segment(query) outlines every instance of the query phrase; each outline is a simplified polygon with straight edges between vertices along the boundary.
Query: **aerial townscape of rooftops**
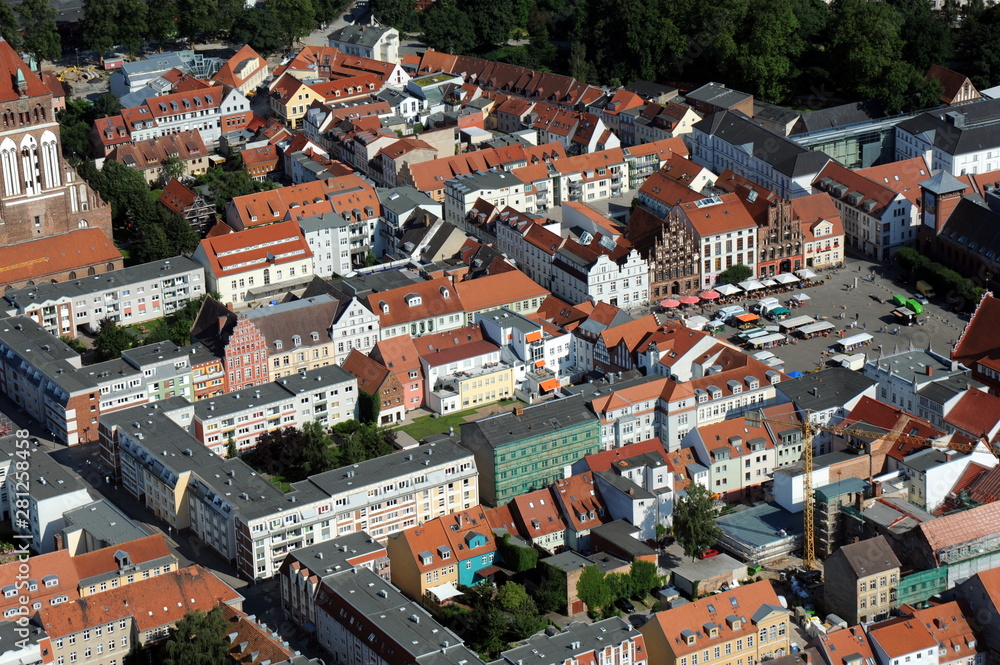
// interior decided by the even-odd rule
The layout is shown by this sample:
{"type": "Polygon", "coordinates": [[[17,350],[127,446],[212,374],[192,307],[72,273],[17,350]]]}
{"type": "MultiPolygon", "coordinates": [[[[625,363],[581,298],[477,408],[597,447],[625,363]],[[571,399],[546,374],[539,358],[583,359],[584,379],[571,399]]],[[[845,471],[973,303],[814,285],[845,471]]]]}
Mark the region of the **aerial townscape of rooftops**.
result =
{"type": "Polygon", "coordinates": [[[1000,300],[1000,11],[988,0],[722,0],[710,6],[664,0],[23,0],[0,8],[0,662],[24,665],[348,665],[987,665],[1000,662],[1000,300]]]}

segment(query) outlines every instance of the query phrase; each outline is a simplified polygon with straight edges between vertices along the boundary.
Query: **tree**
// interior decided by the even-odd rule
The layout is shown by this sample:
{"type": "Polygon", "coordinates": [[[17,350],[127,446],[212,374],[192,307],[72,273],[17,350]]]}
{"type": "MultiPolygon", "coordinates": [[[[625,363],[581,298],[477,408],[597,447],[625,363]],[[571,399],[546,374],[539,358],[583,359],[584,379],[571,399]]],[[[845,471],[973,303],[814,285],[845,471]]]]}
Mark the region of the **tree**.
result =
{"type": "Polygon", "coordinates": [[[264,5],[272,19],[276,23],[285,43],[291,48],[296,40],[309,34],[316,26],[316,13],[311,0],[267,0],[264,5]]]}
{"type": "Polygon", "coordinates": [[[147,4],[141,0],[118,0],[118,9],[116,25],[117,38],[116,43],[124,46],[129,55],[134,57],[139,53],[145,38],[148,33],[148,26],[146,21],[147,9],[147,4]]]}
{"type": "Polygon", "coordinates": [[[227,458],[236,458],[238,455],[238,451],[237,446],[231,432],[227,442],[227,458]]]}
{"type": "Polygon", "coordinates": [[[505,641],[512,642],[526,638],[544,629],[546,622],[539,614],[538,608],[535,602],[527,593],[524,587],[520,584],[508,581],[500,589],[496,597],[496,602],[507,615],[507,629],[505,633],[505,641]]]}
{"type": "Polygon", "coordinates": [[[566,578],[559,570],[546,566],[547,571],[542,574],[543,580],[535,594],[535,601],[541,612],[552,612],[565,613],[567,600],[566,591],[566,578]]]}
{"type": "Polygon", "coordinates": [[[472,23],[467,15],[456,7],[454,0],[443,0],[433,5],[425,14],[424,21],[424,40],[428,46],[436,50],[459,55],[469,53],[476,45],[477,37],[472,23]]]}
{"type": "Polygon", "coordinates": [[[163,43],[175,38],[178,32],[179,14],[177,0],[158,0],[147,5],[146,20],[146,34],[149,39],[158,43],[161,51],[163,43]]]}
{"type": "Polygon", "coordinates": [[[497,540],[498,552],[506,567],[517,572],[521,572],[535,568],[538,562],[538,551],[532,547],[524,547],[511,543],[511,538],[510,534],[505,534],[502,538],[497,540]]]}
{"type": "Polygon", "coordinates": [[[606,611],[612,604],[620,599],[627,598],[634,594],[629,574],[623,573],[609,573],[604,577],[611,597],[611,601],[605,609],[606,611]]]}
{"type": "Polygon", "coordinates": [[[135,341],[132,335],[125,329],[119,327],[112,319],[106,318],[101,321],[99,330],[94,341],[94,346],[97,361],[104,361],[119,358],[122,351],[130,349],[135,341]]]}
{"type": "Polygon", "coordinates": [[[56,10],[50,6],[48,0],[24,0],[15,8],[24,28],[23,44],[25,50],[33,56],[41,69],[43,60],[57,60],[61,55],[61,43],[56,23],[56,10]]]}
{"type": "Polygon", "coordinates": [[[359,397],[359,417],[362,423],[377,423],[381,407],[381,397],[378,395],[373,395],[361,389],[359,397]]]}
{"type": "Polygon", "coordinates": [[[647,561],[637,559],[632,562],[629,574],[633,593],[639,597],[645,596],[653,590],[662,586],[663,581],[661,577],[658,573],[656,565],[647,561]]]}
{"type": "Polygon", "coordinates": [[[415,10],[416,5],[415,0],[372,0],[370,5],[373,16],[383,25],[390,25],[398,29],[403,30],[409,20],[411,15],[415,10]]]}
{"type": "Polygon", "coordinates": [[[119,114],[122,110],[122,105],[119,99],[115,96],[109,93],[104,93],[97,98],[94,102],[92,112],[94,120],[119,114]]]}
{"type": "Polygon", "coordinates": [[[185,174],[186,170],[184,162],[171,154],[168,158],[166,163],[162,166],[160,178],[160,185],[165,186],[172,179],[179,179],[185,174]]]}
{"type": "Polygon", "coordinates": [[[323,430],[323,426],[316,420],[303,425],[302,430],[301,444],[296,453],[296,458],[288,475],[301,479],[335,468],[336,457],[331,447],[333,443],[323,430]]]}
{"type": "Polygon", "coordinates": [[[748,267],[742,264],[736,264],[719,274],[716,280],[716,284],[733,284],[750,279],[753,275],[753,271],[748,267]]]}
{"type": "Polygon", "coordinates": [[[254,7],[242,12],[234,24],[229,37],[234,41],[246,43],[263,56],[280,52],[284,46],[283,38],[278,25],[264,7],[254,7]]]}
{"type": "Polygon", "coordinates": [[[890,3],[903,18],[901,33],[904,37],[903,58],[919,72],[924,73],[933,64],[945,65],[952,55],[953,48],[951,29],[941,13],[932,11],[932,5],[922,0],[890,0],[890,3]]]}
{"type": "Polygon", "coordinates": [[[23,40],[19,28],[18,21],[10,3],[5,2],[0,4],[0,37],[7,41],[15,51],[20,51],[23,46],[23,40]]]}
{"type": "Polygon", "coordinates": [[[596,566],[590,565],[584,568],[577,583],[577,596],[585,603],[592,618],[596,618],[606,608],[612,603],[611,591],[603,573],[596,566]]]}
{"type": "Polygon", "coordinates": [[[677,542],[688,557],[693,557],[713,545],[721,538],[722,532],[714,521],[715,513],[713,502],[708,490],[700,484],[693,483],[687,487],[686,496],[676,503],[673,512],[673,527],[677,542]]]}
{"type": "Polygon", "coordinates": [[[84,0],[84,12],[87,20],[83,22],[83,43],[89,48],[101,55],[111,50],[116,44],[116,28],[115,23],[118,16],[118,0],[84,0]]]}
{"type": "Polygon", "coordinates": [[[468,16],[472,24],[477,46],[488,46],[505,44],[515,26],[515,5],[514,0],[458,0],[458,9],[468,16]]]}
{"type": "Polygon", "coordinates": [[[962,34],[971,65],[970,76],[975,84],[981,88],[992,85],[1000,76],[1000,6],[993,6],[980,13],[966,16],[962,29],[962,34]]]}
{"type": "Polygon", "coordinates": [[[803,49],[803,45],[798,36],[799,22],[791,6],[786,2],[774,0],[753,0],[745,27],[745,36],[741,41],[737,60],[743,88],[766,102],[780,103],[790,96],[790,81],[793,76],[797,59],[803,49]]]}
{"type": "Polygon", "coordinates": [[[188,614],[175,625],[163,646],[163,665],[226,665],[229,661],[229,643],[225,636],[228,629],[220,608],[216,607],[209,612],[195,611],[188,614]]]}

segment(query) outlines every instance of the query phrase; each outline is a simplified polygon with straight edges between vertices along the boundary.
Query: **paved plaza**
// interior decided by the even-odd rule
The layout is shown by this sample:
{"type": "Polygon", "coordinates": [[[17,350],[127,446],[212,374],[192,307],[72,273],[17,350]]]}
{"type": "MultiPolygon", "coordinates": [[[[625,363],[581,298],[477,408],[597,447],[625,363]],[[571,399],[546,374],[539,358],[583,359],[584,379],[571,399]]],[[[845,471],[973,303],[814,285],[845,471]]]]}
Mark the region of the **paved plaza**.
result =
{"type": "MultiPolygon", "coordinates": [[[[815,281],[824,280],[823,285],[800,287],[776,295],[783,304],[799,293],[805,293],[811,298],[801,306],[793,309],[792,316],[808,315],[820,321],[828,321],[836,326],[830,335],[804,340],[791,336],[794,342],[769,350],[784,361],[784,372],[816,370],[826,364],[839,337],[839,330],[845,330],[846,336],[862,333],[872,334],[873,338],[870,345],[854,352],[865,352],[870,359],[880,353],[887,354],[912,348],[929,348],[947,357],[967,322],[949,310],[947,303],[933,300],[924,307],[925,313],[917,317],[924,325],[901,326],[893,319],[891,297],[897,293],[911,297],[915,292],[912,285],[900,280],[883,265],[850,258],[846,267],[834,272],[818,270],[815,281]],[[873,281],[866,279],[872,270],[876,271],[873,281]],[[885,304],[877,302],[875,297],[881,298],[885,304]],[[842,311],[845,318],[838,318],[842,311]]],[[[740,344],[735,328],[728,326],[717,335],[740,344]]],[[[711,318],[719,306],[706,306],[702,312],[696,307],[689,312],[711,318]]],[[[736,303],[748,308],[760,298],[749,297],[736,303]]]]}

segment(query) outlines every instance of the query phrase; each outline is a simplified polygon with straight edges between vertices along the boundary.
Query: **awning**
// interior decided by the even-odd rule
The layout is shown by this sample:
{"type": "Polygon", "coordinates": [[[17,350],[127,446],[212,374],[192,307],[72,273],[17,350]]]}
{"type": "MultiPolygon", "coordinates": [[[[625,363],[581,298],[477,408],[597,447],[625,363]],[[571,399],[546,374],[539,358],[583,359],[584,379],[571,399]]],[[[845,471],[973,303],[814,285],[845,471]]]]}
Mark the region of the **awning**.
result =
{"type": "Polygon", "coordinates": [[[773,279],[765,279],[760,282],[764,287],[772,287],[777,285],[777,282],[773,279]]]}
{"type": "Polygon", "coordinates": [[[544,392],[549,392],[559,388],[561,383],[556,379],[550,379],[540,383],[539,388],[544,392]]]}
{"type": "Polygon", "coordinates": [[[476,575],[485,579],[490,578],[500,572],[501,572],[501,568],[495,565],[491,565],[476,571],[476,575]]]}
{"type": "Polygon", "coordinates": [[[737,294],[741,292],[740,288],[734,285],[728,284],[724,284],[716,287],[715,290],[719,293],[724,296],[729,296],[737,294]]]}
{"type": "Polygon", "coordinates": [[[525,336],[525,341],[528,343],[536,342],[541,340],[543,336],[542,330],[529,331],[525,336]]]}
{"type": "Polygon", "coordinates": [[[737,285],[743,290],[748,291],[756,290],[764,288],[764,285],[760,282],[756,280],[746,280],[748,281],[741,282],[737,285]]]}
{"type": "Polygon", "coordinates": [[[811,279],[816,277],[816,273],[807,268],[805,268],[795,271],[795,274],[802,279],[811,279]]]}
{"type": "Polygon", "coordinates": [[[779,324],[782,329],[789,330],[809,324],[815,323],[817,320],[810,316],[799,316],[793,318],[784,320],[779,324]]]}
{"type": "Polygon", "coordinates": [[[774,343],[785,339],[785,335],[778,333],[772,333],[764,336],[753,338],[748,343],[753,346],[759,346],[770,343],[774,343]]]}
{"type": "Polygon", "coordinates": [[[866,333],[861,333],[839,340],[837,344],[845,348],[849,348],[872,340],[873,336],[866,333]]]}
{"type": "Polygon", "coordinates": [[[774,280],[781,284],[789,284],[794,283],[799,281],[799,278],[792,274],[788,273],[781,273],[774,276],[774,280]]]}
{"type": "Polygon", "coordinates": [[[804,335],[818,333],[834,329],[835,327],[832,323],[825,321],[821,321],[819,322],[813,323],[802,326],[797,329],[798,332],[804,335]]]}
{"type": "Polygon", "coordinates": [[[438,586],[427,588],[426,593],[432,597],[437,603],[441,603],[452,598],[458,597],[463,595],[456,587],[449,583],[446,583],[438,586]]]}
{"type": "Polygon", "coordinates": [[[748,323],[756,321],[760,318],[757,314],[747,313],[735,317],[739,322],[744,323],[748,323]]]}
{"type": "Polygon", "coordinates": [[[539,368],[545,366],[546,362],[545,360],[539,360],[534,362],[534,367],[539,368]]]}
{"type": "Polygon", "coordinates": [[[692,304],[696,304],[700,302],[700,299],[696,296],[691,295],[687,296],[683,296],[680,300],[681,303],[690,305],[692,304]]]}

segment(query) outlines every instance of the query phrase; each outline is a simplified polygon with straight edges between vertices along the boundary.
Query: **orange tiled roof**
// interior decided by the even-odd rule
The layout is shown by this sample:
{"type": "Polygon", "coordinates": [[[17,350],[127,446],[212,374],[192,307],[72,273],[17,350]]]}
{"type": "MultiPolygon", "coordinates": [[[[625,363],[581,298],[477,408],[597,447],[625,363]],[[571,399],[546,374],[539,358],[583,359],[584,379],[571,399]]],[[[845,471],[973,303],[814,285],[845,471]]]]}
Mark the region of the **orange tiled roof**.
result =
{"type": "Polygon", "coordinates": [[[77,229],[68,233],[14,245],[0,246],[0,265],[11,267],[2,274],[5,283],[15,283],[48,275],[54,275],[102,264],[121,260],[122,255],[101,229],[97,228],[77,229]]]}
{"type": "Polygon", "coordinates": [[[222,605],[222,615],[226,625],[226,634],[229,639],[229,653],[231,660],[240,665],[261,665],[265,663],[278,663],[289,661],[294,654],[287,646],[280,643],[256,622],[251,619],[243,612],[227,605],[222,605]]]}
{"type": "Polygon", "coordinates": [[[451,313],[464,312],[463,302],[455,286],[446,278],[439,278],[371,294],[367,297],[369,309],[379,316],[381,328],[387,327],[451,313]],[[419,296],[419,304],[408,305],[407,301],[412,296],[419,296]]]}
{"type": "Polygon", "coordinates": [[[568,526],[577,531],[589,529],[602,524],[601,514],[605,505],[596,493],[593,477],[593,472],[589,471],[558,480],[551,486],[552,494],[562,507],[562,513],[568,526]]]}
{"type": "Polygon", "coordinates": [[[1000,502],[993,502],[956,513],[940,517],[918,525],[923,537],[930,549],[935,554],[942,549],[965,543],[969,543],[988,536],[995,533],[1000,520],[1000,502]]]}
{"type": "Polygon", "coordinates": [[[55,638],[78,632],[85,628],[97,626],[131,616],[139,632],[176,623],[190,611],[207,611],[222,603],[234,603],[243,599],[239,594],[206,569],[194,565],[187,568],[142,580],[79,600],[43,609],[38,614],[38,621],[49,636],[55,638]]]}
{"type": "Polygon", "coordinates": [[[889,658],[898,658],[915,652],[938,647],[937,642],[921,620],[900,620],[890,622],[882,627],[876,627],[869,630],[870,639],[879,645],[889,658]]]}
{"type": "Polygon", "coordinates": [[[583,459],[590,471],[608,471],[615,462],[648,453],[656,454],[666,460],[666,452],[662,443],[658,438],[648,439],[648,440],[631,444],[589,455],[583,459]]]}
{"type": "Polygon", "coordinates": [[[1000,397],[979,390],[968,389],[961,397],[944,419],[946,423],[979,438],[988,438],[995,429],[1000,418],[1000,397]]]}
{"type": "Polygon", "coordinates": [[[874,181],[879,182],[893,190],[904,195],[913,205],[918,204],[922,193],[918,184],[930,178],[930,171],[923,157],[916,157],[858,170],[857,172],[874,181]]]}
{"type": "Polygon", "coordinates": [[[484,276],[476,279],[457,282],[455,287],[467,312],[474,312],[501,307],[523,300],[535,298],[544,299],[550,292],[519,270],[500,274],[484,276]]]}
{"type": "Polygon", "coordinates": [[[267,62],[258,53],[248,45],[244,45],[229,59],[223,65],[213,78],[214,82],[235,87],[239,87],[260,70],[261,67],[267,67],[267,62]],[[252,66],[251,70],[244,76],[240,76],[235,72],[246,66],[252,66]],[[249,61],[251,65],[243,65],[249,61]]]}
{"type": "Polygon", "coordinates": [[[128,554],[132,564],[149,562],[173,556],[162,534],[157,534],[115,546],[101,549],[76,556],[72,560],[80,579],[84,580],[105,573],[116,571],[119,567],[116,558],[117,552],[122,551],[128,554]]]}
{"type": "Polygon", "coordinates": [[[1000,341],[997,341],[996,331],[1000,328],[1000,300],[987,291],[980,302],[960,338],[952,354],[952,359],[962,363],[969,367],[974,367],[977,361],[996,352],[1000,347],[1000,341]]]}
{"type": "Polygon", "coordinates": [[[780,604],[777,596],[769,580],[763,580],[656,613],[642,632],[647,636],[650,629],[660,633],[670,646],[675,657],[681,657],[693,652],[698,652],[743,636],[756,634],[758,629],[752,618],[761,608],[770,607],[774,613],[789,614],[780,604]],[[717,637],[711,637],[705,628],[706,624],[714,624],[718,629],[717,637]],[[738,629],[726,620],[731,614],[741,620],[738,629]],[[698,633],[693,644],[688,644],[686,637],[688,630],[698,633]]]}
{"type": "Polygon", "coordinates": [[[378,395],[383,388],[388,377],[394,375],[385,366],[356,349],[352,349],[348,356],[342,364],[344,370],[358,377],[358,387],[371,395],[378,395]]]}
{"type": "Polygon", "coordinates": [[[719,204],[700,207],[693,202],[687,202],[680,204],[681,208],[697,234],[702,238],[711,237],[744,229],[756,229],[756,224],[736,194],[723,194],[719,204]]]}
{"type": "Polygon", "coordinates": [[[197,195],[182,183],[175,178],[171,178],[161,194],[158,201],[174,213],[183,216],[186,209],[196,201],[197,195]]]}
{"type": "Polygon", "coordinates": [[[566,526],[549,489],[541,489],[515,497],[512,503],[526,537],[534,538],[566,530],[566,526]]]}
{"type": "Polygon", "coordinates": [[[201,246],[209,262],[209,268],[216,277],[235,275],[257,269],[267,264],[280,265],[309,258],[312,253],[298,224],[294,222],[282,222],[266,226],[257,227],[234,233],[205,238],[201,242],[201,246]]]}
{"type": "MultiPolygon", "coordinates": [[[[65,595],[71,602],[79,598],[79,575],[69,550],[57,550],[50,553],[34,556],[29,559],[29,565],[33,572],[30,578],[37,582],[37,590],[33,592],[26,588],[22,588],[12,596],[8,597],[6,593],[0,594],[0,614],[9,610],[19,608],[23,605],[32,606],[37,602],[41,603],[43,608],[50,606],[53,598],[65,595]],[[29,603],[20,603],[20,596],[27,596],[29,603]],[[55,581],[54,586],[46,586],[46,577],[50,582],[55,581]]],[[[0,591],[4,591],[8,588],[15,588],[20,562],[15,560],[0,566],[0,591]]]]}
{"type": "Polygon", "coordinates": [[[18,72],[22,75],[26,85],[26,96],[33,97],[53,94],[52,92],[5,40],[0,40],[0,102],[7,102],[17,100],[22,98],[17,86],[18,72]]]}

